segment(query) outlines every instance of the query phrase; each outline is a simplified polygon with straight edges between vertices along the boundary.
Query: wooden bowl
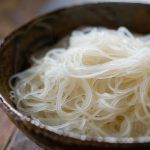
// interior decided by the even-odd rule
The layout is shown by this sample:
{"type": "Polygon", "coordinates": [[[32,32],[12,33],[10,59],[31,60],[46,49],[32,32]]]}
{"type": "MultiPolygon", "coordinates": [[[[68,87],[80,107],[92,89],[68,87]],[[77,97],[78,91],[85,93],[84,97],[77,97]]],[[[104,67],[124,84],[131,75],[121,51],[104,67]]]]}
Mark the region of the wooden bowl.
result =
{"type": "Polygon", "coordinates": [[[64,8],[47,14],[39,17],[31,21],[15,31],[5,39],[0,49],[0,86],[1,100],[0,102],[3,109],[12,121],[22,131],[30,138],[38,144],[47,149],[69,150],[76,149],[80,150],[105,149],[119,149],[150,148],[150,137],[140,138],[110,138],[112,137],[93,139],[87,138],[83,136],[81,137],[73,137],[70,135],[60,132],[53,131],[47,128],[47,127],[36,122],[30,118],[22,114],[17,110],[15,105],[10,99],[9,93],[10,89],[8,83],[9,78],[15,73],[23,70],[29,66],[29,59],[32,54],[38,51],[41,51],[56,43],[59,39],[68,34],[73,30],[81,26],[103,26],[111,28],[116,28],[120,26],[125,26],[134,32],[142,34],[150,33],[150,5],[146,4],[124,3],[97,3],[93,4],[88,4],[77,6],[64,8]]]}

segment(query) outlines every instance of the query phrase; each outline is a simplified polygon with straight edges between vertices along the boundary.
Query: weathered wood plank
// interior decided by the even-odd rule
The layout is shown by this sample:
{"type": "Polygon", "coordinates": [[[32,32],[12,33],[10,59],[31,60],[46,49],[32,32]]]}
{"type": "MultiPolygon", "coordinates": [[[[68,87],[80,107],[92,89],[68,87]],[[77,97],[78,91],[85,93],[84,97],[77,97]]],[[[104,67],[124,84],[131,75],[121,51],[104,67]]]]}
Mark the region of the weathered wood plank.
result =
{"type": "Polygon", "coordinates": [[[4,149],[5,150],[42,150],[42,148],[41,148],[34,143],[24,135],[21,131],[17,130],[15,132],[9,141],[9,142],[4,149]]]}
{"type": "Polygon", "coordinates": [[[5,114],[4,114],[2,110],[0,110],[0,149],[1,149],[6,145],[8,140],[9,140],[10,136],[16,128],[15,127],[9,120],[5,114]]]}

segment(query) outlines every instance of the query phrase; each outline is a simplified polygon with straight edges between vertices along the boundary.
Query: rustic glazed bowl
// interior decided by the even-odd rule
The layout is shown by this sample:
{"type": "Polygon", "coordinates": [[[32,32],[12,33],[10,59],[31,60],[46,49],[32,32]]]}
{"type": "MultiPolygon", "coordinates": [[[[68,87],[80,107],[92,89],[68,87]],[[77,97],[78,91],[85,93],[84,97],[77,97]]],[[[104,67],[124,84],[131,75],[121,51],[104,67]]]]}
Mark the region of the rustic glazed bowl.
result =
{"type": "Polygon", "coordinates": [[[81,26],[103,26],[111,28],[116,28],[120,26],[125,26],[132,31],[137,33],[144,34],[150,33],[150,5],[146,4],[120,3],[96,3],[94,4],[88,4],[61,9],[47,14],[39,17],[26,24],[14,32],[5,39],[1,46],[0,51],[0,92],[1,94],[0,99],[1,106],[8,116],[17,127],[22,131],[30,138],[38,144],[44,148],[49,149],[69,150],[76,149],[80,150],[105,149],[119,149],[150,148],[150,137],[130,138],[110,138],[112,137],[94,139],[83,137],[78,137],[74,135],[69,135],[66,133],[53,131],[45,126],[38,123],[26,116],[17,111],[15,104],[11,101],[9,95],[10,89],[8,83],[10,77],[17,72],[21,71],[30,66],[29,58],[33,53],[44,50],[56,43],[59,39],[68,34],[73,30],[81,26]]]}

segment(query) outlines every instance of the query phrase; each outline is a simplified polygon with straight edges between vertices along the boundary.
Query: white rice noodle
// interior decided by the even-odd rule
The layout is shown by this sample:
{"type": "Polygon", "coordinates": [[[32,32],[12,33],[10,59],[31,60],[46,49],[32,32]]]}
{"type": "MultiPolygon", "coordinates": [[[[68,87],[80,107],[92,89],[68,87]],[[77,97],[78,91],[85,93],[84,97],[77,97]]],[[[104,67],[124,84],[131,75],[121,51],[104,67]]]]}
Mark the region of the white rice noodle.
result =
{"type": "Polygon", "coordinates": [[[127,137],[145,136],[150,135],[150,35],[144,36],[134,36],[128,29],[121,27],[117,30],[112,30],[104,28],[100,28],[92,27],[74,31],[69,38],[69,44],[67,48],[56,48],[47,52],[44,57],[37,59],[34,58],[34,65],[29,69],[15,75],[11,79],[17,79],[16,84],[13,86],[10,81],[11,89],[12,87],[11,97],[16,104],[17,108],[23,113],[30,116],[44,124],[49,126],[57,130],[61,130],[96,137],[104,136],[127,137]]]}

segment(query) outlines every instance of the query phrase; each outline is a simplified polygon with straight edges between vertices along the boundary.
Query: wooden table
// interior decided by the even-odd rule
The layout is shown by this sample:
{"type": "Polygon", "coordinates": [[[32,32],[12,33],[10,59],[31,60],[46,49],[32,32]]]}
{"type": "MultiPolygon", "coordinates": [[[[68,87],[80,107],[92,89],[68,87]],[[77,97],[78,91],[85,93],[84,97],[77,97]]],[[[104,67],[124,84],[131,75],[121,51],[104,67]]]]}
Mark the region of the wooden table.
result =
{"type": "MultiPolygon", "coordinates": [[[[66,5],[72,5],[76,3],[80,3],[92,1],[102,1],[100,0],[31,0],[1,0],[0,3],[0,39],[2,39],[7,35],[13,30],[24,23],[28,21],[34,17],[38,15],[66,5]]],[[[4,111],[0,110],[0,150],[43,150],[31,141],[12,124],[3,112],[4,111]]],[[[149,2],[150,4],[150,0],[125,0],[130,2],[132,1],[137,2],[135,1],[149,2]]],[[[119,1],[126,1],[124,0],[116,0],[119,1]]],[[[113,1],[111,0],[106,0],[109,1],[113,1]]]]}
{"type": "Polygon", "coordinates": [[[20,131],[10,122],[6,116],[2,111],[1,109],[0,112],[0,120],[1,118],[0,127],[0,150],[42,150],[42,148],[41,148],[34,143],[30,140],[20,131]]]}

